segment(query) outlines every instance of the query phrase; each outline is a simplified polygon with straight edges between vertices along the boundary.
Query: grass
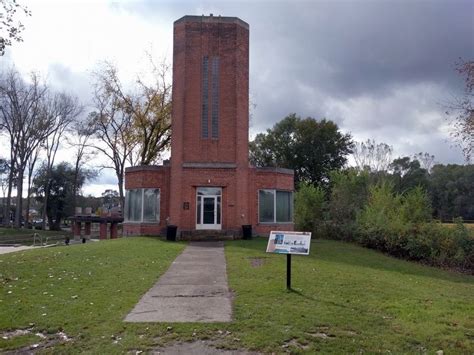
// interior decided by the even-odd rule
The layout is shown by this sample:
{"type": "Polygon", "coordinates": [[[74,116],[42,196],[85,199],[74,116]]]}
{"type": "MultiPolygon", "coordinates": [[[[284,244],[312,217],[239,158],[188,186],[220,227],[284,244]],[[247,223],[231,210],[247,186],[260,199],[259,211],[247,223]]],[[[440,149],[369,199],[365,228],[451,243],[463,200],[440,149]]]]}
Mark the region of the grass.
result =
{"type": "Polygon", "coordinates": [[[119,353],[138,350],[146,351],[169,342],[210,339],[219,347],[231,349],[247,349],[265,352],[349,353],[356,352],[434,352],[442,349],[446,353],[474,353],[474,277],[441,270],[395,259],[354,245],[333,241],[313,240],[311,256],[293,256],[293,291],[285,290],[286,272],[286,256],[265,253],[266,239],[226,242],[226,252],[229,283],[234,293],[234,322],[206,324],[191,323],[183,324],[156,323],[132,324],[122,322],[123,318],[184,248],[186,244],[167,242],[153,238],[126,238],[118,240],[21,252],[0,256],[0,350],[15,349],[24,351],[33,344],[39,344],[38,348],[70,353],[119,353]],[[2,340],[2,333],[29,328],[29,333],[2,340]],[[72,341],[61,340],[61,332],[65,333],[72,341]]]}
{"type": "Polygon", "coordinates": [[[36,241],[38,244],[41,239],[45,243],[47,239],[49,244],[52,242],[60,241],[64,241],[64,237],[67,235],[72,236],[72,233],[69,231],[61,231],[37,230],[22,228],[21,229],[0,227],[0,244],[14,244],[33,245],[33,234],[37,233],[36,234],[40,237],[36,241]]]}
{"type": "MultiPolygon", "coordinates": [[[[474,223],[463,223],[463,224],[466,228],[472,232],[474,232],[474,223]]],[[[454,223],[442,223],[442,225],[447,227],[454,228],[456,227],[456,224],[454,223]]]]}

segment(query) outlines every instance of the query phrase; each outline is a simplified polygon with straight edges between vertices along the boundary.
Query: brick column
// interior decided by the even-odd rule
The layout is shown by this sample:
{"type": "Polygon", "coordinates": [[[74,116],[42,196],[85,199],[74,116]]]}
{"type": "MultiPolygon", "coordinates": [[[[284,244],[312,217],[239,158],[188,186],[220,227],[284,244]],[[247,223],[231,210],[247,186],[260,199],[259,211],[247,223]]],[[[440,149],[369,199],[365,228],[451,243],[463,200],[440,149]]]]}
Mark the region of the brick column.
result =
{"type": "Polygon", "coordinates": [[[107,222],[104,221],[100,223],[100,227],[99,238],[102,239],[107,239],[107,222]]]}
{"type": "Polygon", "coordinates": [[[74,238],[75,240],[79,240],[81,235],[81,222],[76,220],[73,225],[74,238]]]}
{"type": "Polygon", "coordinates": [[[90,240],[91,232],[91,222],[85,222],[85,233],[84,233],[86,237],[88,237],[90,240]]]}
{"type": "Polygon", "coordinates": [[[110,237],[111,239],[115,239],[117,238],[118,230],[118,224],[113,222],[112,222],[110,226],[110,237]]]}

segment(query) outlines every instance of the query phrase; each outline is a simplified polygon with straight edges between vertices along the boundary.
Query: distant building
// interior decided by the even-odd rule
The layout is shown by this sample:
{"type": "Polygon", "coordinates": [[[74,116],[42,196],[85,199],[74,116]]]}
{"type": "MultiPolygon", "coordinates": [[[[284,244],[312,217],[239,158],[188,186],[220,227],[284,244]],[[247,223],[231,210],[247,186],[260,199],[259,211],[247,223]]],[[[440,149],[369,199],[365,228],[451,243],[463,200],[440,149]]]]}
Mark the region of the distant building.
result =
{"type": "Polygon", "coordinates": [[[212,16],[185,16],[174,23],[173,86],[171,159],[162,166],[137,166],[126,169],[125,187],[126,191],[124,235],[162,234],[168,224],[178,225],[178,234],[191,237],[200,230],[218,230],[228,235],[240,235],[241,225],[252,225],[255,233],[267,233],[271,230],[293,230],[293,206],[294,174],[292,170],[276,168],[257,168],[249,166],[248,153],[249,105],[249,25],[236,17],[216,17],[212,16]]]}

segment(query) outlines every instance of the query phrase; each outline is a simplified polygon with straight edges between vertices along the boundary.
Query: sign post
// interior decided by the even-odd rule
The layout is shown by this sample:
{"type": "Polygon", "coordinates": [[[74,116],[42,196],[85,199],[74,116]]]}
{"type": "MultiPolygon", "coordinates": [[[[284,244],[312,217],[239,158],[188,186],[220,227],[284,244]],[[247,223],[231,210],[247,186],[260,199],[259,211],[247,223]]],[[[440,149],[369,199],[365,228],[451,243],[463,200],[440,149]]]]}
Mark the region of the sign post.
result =
{"type": "Polygon", "coordinates": [[[291,254],[304,255],[309,255],[311,236],[311,232],[275,231],[271,231],[269,238],[266,252],[270,253],[287,254],[287,289],[291,291],[291,254]]]}
{"type": "Polygon", "coordinates": [[[291,288],[291,254],[287,254],[287,289],[290,290],[291,288]]]}

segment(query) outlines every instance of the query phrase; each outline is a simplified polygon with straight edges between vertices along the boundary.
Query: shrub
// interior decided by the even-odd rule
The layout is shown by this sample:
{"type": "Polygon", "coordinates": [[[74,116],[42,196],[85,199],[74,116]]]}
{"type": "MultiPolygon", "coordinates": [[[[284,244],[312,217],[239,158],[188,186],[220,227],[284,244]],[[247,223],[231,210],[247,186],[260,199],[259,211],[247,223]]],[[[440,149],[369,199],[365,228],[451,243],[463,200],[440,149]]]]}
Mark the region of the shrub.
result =
{"type": "Polygon", "coordinates": [[[357,241],[363,245],[383,251],[399,257],[426,262],[434,265],[474,269],[474,238],[467,228],[463,225],[462,220],[457,220],[454,229],[431,221],[431,207],[429,197],[422,188],[416,188],[403,195],[395,194],[390,184],[383,183],[370,188],[368,202],[357,218],[357,241]]]}
{"type": "Polygon", "coordinates": [[[419,186],[404,194],[402,198],[402,204],[400,212],[404,221],[408,223],[421,223],[429,221],[432,219],[432,210],[430,198],[425,190],[419,186]]]}
{"type": "Polygon", "coordinates": [[[308,231],[312,231],[314,238],[322,235],[322,225],[325,202],[325,195],[323,189],[309,184],[302,183],[295,195],[295,225],[297,230],[308,231]]]}
{"type": "Polygon", "coordinates": [[[332,186],[328,208],[329,216],[328,220],[324,224],[324,232],[327,238],[351,241],[355,239],[356,231],[356,217],[359,212],[365,205],[367,200],[369,181],[369,176],[367,172],[359,172],[355,170],[347,170],[342,172],[336,171],[331,173],[331,182],[332,186]]]}

